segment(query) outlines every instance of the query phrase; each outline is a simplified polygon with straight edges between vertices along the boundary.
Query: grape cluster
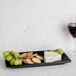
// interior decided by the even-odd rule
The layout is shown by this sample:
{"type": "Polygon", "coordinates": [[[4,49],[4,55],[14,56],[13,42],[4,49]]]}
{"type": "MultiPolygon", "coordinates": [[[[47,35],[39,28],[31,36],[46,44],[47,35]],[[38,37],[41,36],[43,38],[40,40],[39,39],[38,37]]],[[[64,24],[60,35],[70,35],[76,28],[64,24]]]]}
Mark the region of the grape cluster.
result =
{"type": "Polygon", "coordinates": [[[12,51],[4,51],[3,54],[6,61],[9,61],[11,66],[16,65],[22,65],[22,62],[19,58],[20,54],[19,53],[15,53],[12,51]]]}
{"type": "Polygon", "coordinates": [[[55,52],[62,55],[63,54],[63,50],[62,49],[59,49],[55,50],[50,50],[51,52],[55,52]]]}

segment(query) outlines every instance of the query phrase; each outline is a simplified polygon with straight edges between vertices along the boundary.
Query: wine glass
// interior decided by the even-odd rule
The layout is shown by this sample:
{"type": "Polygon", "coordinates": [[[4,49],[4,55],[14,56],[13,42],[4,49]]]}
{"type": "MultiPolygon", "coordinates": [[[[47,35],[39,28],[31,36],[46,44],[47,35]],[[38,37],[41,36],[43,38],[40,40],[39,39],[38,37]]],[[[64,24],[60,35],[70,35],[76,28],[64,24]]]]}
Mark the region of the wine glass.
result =
{"type": "Polygon", "coordinates": [[[76,51],[75,46],[76,34],[76,17],[73,17],[68,25],[68,29],[73,38],[73,42],[72,49],[74,51],[70,52],[73,54],[71,55],[75,55],[76,53],[75,49],[76,51]]]}

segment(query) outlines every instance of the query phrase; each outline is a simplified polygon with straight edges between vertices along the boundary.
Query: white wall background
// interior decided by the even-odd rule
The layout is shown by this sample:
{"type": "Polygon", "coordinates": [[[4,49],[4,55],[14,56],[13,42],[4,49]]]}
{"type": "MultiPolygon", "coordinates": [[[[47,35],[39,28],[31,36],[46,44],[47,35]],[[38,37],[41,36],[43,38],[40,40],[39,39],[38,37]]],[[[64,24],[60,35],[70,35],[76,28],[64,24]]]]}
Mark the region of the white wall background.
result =
{"type": "Polygon", "coordinates": [[[20,51],[33,50],[41,50],[50,49],[61,48],[65,50],[70,50],[71,48],[72,38],[68,32],[68,29],[67,31],[66,27],[70,19],[69,17],[76,14],[76,0],[0,0],[0,49],[1,51],[8,50],[20,51]]]}

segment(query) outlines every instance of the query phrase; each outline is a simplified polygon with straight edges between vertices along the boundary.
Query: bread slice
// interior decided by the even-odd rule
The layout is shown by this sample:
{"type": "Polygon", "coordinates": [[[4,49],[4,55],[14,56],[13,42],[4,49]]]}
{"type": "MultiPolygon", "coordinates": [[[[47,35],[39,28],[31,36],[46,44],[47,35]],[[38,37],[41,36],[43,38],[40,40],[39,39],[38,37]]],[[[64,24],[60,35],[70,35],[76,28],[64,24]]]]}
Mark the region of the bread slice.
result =
{"type": "Polygon", "coordinates": [[[21,54],[19,58],[25,58],[27,55],[27,53],[22,53],[24,54],[21,54]]]}
{"type": "Polygon", "coordinates": [[[29,52],[28,54],[27,52],[27,56],[32,56],[33,54],[33,52],[29,52]]]}
{"type": "Polygon", "coordinates": [[[37,55],[36,54],[36,58],[40,59],[38,60],[43,60],[43,58],[41,56],[37,55]]]}
{"type": "Polygon", "coordinates": [[[31,59],[25,59],[25,63],[30,64],[34,64],[31,59]]]}
{"type": "Polygon", "coordinates": [[[34,58],[33,56],[32,61],[35,63],[41,63],[41,62],[38,58],[34,58]]]}
{"type": "Polygon", "coordinates": [[[23,59],[23,61],[25,64],[29,64],[26,62],[26,59],[23,59]]]}

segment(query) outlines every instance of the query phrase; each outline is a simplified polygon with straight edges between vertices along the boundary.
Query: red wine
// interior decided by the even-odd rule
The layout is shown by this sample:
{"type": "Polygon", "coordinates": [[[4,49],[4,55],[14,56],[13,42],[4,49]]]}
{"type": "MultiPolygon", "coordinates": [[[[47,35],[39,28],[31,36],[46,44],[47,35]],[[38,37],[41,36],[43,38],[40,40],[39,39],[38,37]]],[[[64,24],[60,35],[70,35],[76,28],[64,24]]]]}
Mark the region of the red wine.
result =
{"type": "Polygon", "coordinates": [[[76,26],[72,26],[72,25],[76,25],[76,23],[70,23],[68,27],[69,31],[74,38],[76,38],[76,26]]]}

